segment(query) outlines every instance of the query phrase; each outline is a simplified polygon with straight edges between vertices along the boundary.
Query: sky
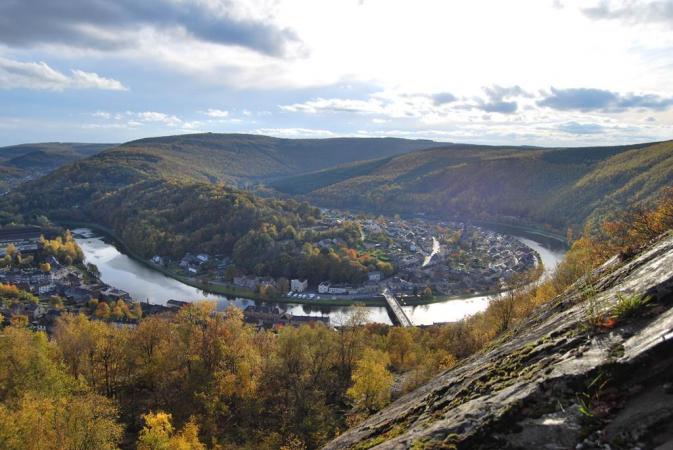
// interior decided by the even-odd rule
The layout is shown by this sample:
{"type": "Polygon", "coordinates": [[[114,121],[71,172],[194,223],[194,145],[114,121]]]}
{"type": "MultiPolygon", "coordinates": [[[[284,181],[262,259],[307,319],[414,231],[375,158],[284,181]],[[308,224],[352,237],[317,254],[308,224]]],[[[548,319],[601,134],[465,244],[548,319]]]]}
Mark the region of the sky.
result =
{"type": "Polygon", "coordinates": [[[0,145],[45,141],[118,143],[145,137],[199,132],[252,133],[283,137],[389,136],[472,143],[557,146],[610,145],[673,139],[673,0],[636,1],[580,0],[263,0],[0,0],[0,145]]]}

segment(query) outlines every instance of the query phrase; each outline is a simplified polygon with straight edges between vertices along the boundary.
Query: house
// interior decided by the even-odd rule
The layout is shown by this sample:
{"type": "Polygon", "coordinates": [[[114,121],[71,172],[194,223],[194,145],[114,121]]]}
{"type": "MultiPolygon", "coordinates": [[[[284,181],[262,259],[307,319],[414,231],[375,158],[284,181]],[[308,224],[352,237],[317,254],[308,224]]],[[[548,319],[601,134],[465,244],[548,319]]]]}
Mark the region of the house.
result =
{"type": "Polygon", "coordinates": [[[112,287],[108,287],[100,291],[100,295],[104,300],[109,301],[113,301],[122,300],[126,301],[130,300],[130,296],[127,292],[112,287]]]}
{"type": "Polygon", "coordinates": [[[294,326],[299,326],[303,324],[307,324],[322,323],[329,326],[330,320],[328,316],[306,316],[290,315],[289,320],[290,324],[294,326]]]}
{"type": "Polygon", "coordinates": [[[323,294],[329,293],[330,283],[328,282],[323,282],[319,284],[318,289],[318,293],[323,294]]]}
{"type": "Polygon", "coordinates": [[[33,319],[38,319],[42,317],[47,313],[48,309],[46,305],[41,303],[34,304],[30,303],[26,305],[25,311],[27,315],[32,316],[33,319]]]}
{"type": "Polygon", "coordinates": [[[295,292],[303,292],[307,289],[308,285],[308,280],[291,279],[291,290],[295,292]]]}
{"type": "Polygon", "coordinates": [[[190,302],[182,301],[171,299],[167,301],[167,307],[169,307],[175,309],[180,309],[191,304],[190,302]]]}
{"type": "Polygon", "coordinates": [[[201,263],[205,263],[209,261],[209,255],[205,254],[206,253],[201,253],[196,256],[196,259],[201,263]]]}
{"type": "Polygon", "coordinates": [[[40,296],[49,294],[55,291],[57,286],[53,283],[48,283],[50,284],[46,284],[39,286],[38,285],[37,292],[39,296],[40,294],[40,296]]]}
{"type": "Polygon", "coordinates": [[[192,255],[193,254],[187,253],[181,260],[179,263],[179,267],[180,267],[185,270],[186,270],[191,266],[197,265],[199,260],[192,255]]]}
{"type": "Polygon", "coordinates": [[[269,329],[277,325],[286,323],[287,321],[283,316],[279,308],[253,305],[251,305],[246,307],[243,312],[245,323],[254,324],[261,328],[269,329]]]}
{"type": "Polygon", "coordinates": [[[69,287],[64,290],[63,294],[67,299],[79,304],[87,303],[92,297],[92,293],[90,290],[79,287],[69,287]]]}
{"type": "Polygon", "coordinates": [[[0,230],[0,256],[4,256],[6,253],[6,248],[11,244],[15,246],[17,250],[24,253],[37,251],[40,237],[45,234],[54,234],[49,230],[44,230],[39,227],[25,227],[21,228],[5,229],[0,230]]]}
{"type": "Polygon", "coordinates": [[[160,256],[159,255],[155,255],[152,259],[152,262],[155,264],[164,266],[164,259],[160,256]]]}
{"type": "Polygon", "coordinates": [[[47,328],[46,325],[42,324],[38,321],[32,321],[30,327],[33,331],[40,332],[47,332],[47,328]]]}
{"type": "Polygon", "coordinates": [[[373,271],[368,273],[368,280],[371,281],[377,281],[375,282],[381,281],[383,277],[383,273],[380,271],[373,271]]]}
{"type": "Polygon", "coordinates": [[[348,286],[344,285],[330,285],[328,289],[328,293],[331,294],[348,294],[348,293],[350,289],[348,286]]]}
{"type": "Polygon", "coordinates": [[[259,279],[256,277],[241,276],[237,276],[233,278],[233,284],[236,286],[254,290],[259,286],[259,279]]]}

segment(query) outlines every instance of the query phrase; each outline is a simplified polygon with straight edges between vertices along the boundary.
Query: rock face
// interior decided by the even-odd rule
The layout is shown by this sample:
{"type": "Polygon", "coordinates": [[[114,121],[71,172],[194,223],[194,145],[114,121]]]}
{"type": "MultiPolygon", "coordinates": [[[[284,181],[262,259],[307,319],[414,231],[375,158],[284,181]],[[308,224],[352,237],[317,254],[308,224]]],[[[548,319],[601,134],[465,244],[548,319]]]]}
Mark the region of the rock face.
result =
{"type": "Polygon", "coordinates": [[[673,236],[667,235],[627,262],[614,258],[590,276],[591,281],[580,281],[554,300],[540,307],[514,330],[487,349],[469,358],[337,438],[324,448],[331,449],[426,449],[473,448],[496,449],[594,449],[673,448],[673,236]],[[650,302],[637,301],[641,296],[651,296],[650,302]],[[617,321],[605,321],[604,317],[616,317],[617,321]]]}

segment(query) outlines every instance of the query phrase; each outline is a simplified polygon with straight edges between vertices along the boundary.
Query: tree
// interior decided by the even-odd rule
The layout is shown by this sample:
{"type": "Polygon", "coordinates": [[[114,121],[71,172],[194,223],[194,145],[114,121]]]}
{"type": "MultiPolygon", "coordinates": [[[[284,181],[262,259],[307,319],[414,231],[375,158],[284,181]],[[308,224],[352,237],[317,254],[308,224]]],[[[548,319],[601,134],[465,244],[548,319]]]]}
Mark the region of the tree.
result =
{"type": "Polygon", "coordinates": [[[229,282],[232,282],[237,273],[237,270],[235,265],[231,264],[226,268],[224,275],[224,279],[229,282]]]}
{"type": "Polygon", "coordinates": [[[355,370],[353,374],[353,385],[347,392],[354,404],[356,410],[365,411],[370,413],[378,410],[384,407],[390,400],[391,389],[394,381],[392,374],[388,371],[386,367],[389,361],[389,356],[385,353],[374,349],[368,348],[363,353],[362,358],[357,362],[355,370]]]}
{"type": "Polygon", "coordinates": [[[3,329],[3,335],[0,341],[0,355],[2,355],[2,364],[0,364],[0,403],[17,401],[29,392],[45,396],[60,394],[68,389],[72,380],[67,378],[60,364],[50,357],[54,354],[55,348],[44,333],[35,333],[26,328],[9,327],[3,329]]]}
{"type": "Polygon", "coordinates": [[[174,433],[171,414],[160,411],[158,412],[145,414],[143,417],[145,424],[139,435],[137,450],[205,450],[206,448],[199,440],[198,434],[199,428],[194,419],[190,419],[188,423],[178,433],[174,433]]]}
{"type": "Polygon", "coordinates": [[[63,298],[59,296],[51,296],[49,300],[52,307],[53,307],[57,309],[63,309],[64,305],[63,298]]]}
{"type": "Polygon", "coordinates": [[[117,411],[112,402],[95,394],[73,395],[62,395],[54,397],[45,397],[29,394],[21,398],[17,405],[11,408],[0,404],[0,448],[7,450],[39,450],[88,449],[113,450],[118,448],[123,432],[122,426],[116,422],[117,411]]]}
{"type": "Polygon", "coordinates": [[[95,316],[100,319],[107,319],[109,318],[111,313],[111,309],[107,302],[101,301],[103,302],[98,303],[97,308],[96,306],[95,316]]]}
{"type": "Polygon", "coordinates": [[[28,325],[29,321],[27,316],[26,315],[22,315],[18,314],[20,315],[12,315],[11,319],[10,320],[11,326],[18,328],[26,328],[28,325]]]}
{"type": "Polygon", "coordinates": [[[412,333],[414,332],[414,328],[392,327],[388,333],[387,340],[387,346],[392,365],[397,369],[400,370],[406,369],[414,359],[414,342],[412,333]]]}
{"type": "Polygon", "coordinates": [[[423,300],[428,300],[432,299],[433,294],[432,289],[428,286],[422,290],[420,295],[423,300]]]}
{"type": "Polygon", "coordinates": [[[40,270],[45,273],[50,273],[52,268],[50,263],[46,262],[39,264],[39,266],[40,270]]]}
{"type": "Polygon", "coordinates": [[[17,253],[17,249],[15,245],[11,243],[9,244],[8,244],[5,251],[6,255],[10,257],[10,258],[14,258],[14,257],[17,253]]]}
{"type": "Polygon", "coordinates": [[[138,302],[134,302],[133,307],[133,311],[132,315],[136,320],[140,320],[142,318],[143,314],[142,305],[138,302]]]}
{"type": "Polygon", "coordinates": [[[277,281],[278,291],[282,294],[287,294],[288,291],[289,293],[290,287],[290,283],[288,279],[284,277],[280,277],[277,281]]]}

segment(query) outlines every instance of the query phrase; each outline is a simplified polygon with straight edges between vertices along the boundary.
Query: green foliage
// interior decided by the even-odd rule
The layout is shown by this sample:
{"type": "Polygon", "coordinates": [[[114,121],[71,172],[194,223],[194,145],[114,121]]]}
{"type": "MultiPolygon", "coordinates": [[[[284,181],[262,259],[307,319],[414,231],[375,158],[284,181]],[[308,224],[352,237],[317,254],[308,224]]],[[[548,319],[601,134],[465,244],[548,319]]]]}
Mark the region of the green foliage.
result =
{"type": "Polygon", "coordinates": [[[639,314],[640,311],[651,301],[651,297],[638,294],[631,294],[617,293],[617,302],[611,311],[614,318],[621,320],[633,317],[639,314]]]}
{"type": "Polygon", "coordinates": [[[630,146],[569,149],[547,149],[515,147],[496,147],[455,144],[419,151],[381,160],[356,164],[278,181],[273,185],[282,192],[306,194],[324,204],[400,213],[433,213],[451,217],[548,225],[563,232],[568,225],[582,224],[587,217],[608,218],[617,210],[628,206],[636,201],[653,200],[663,187],[670,185],[673,171],[672,141],[660,143],[630,146]]]}
{"type": "Polygon", "coordinates": [[[4,190],[14,186],[27,176],[33,176],[53,170],[61,166],[95,154],[111,146],[107,144],[47,143],[28,144],[5,147],[0,148],[0,187],[4,190]]]}

